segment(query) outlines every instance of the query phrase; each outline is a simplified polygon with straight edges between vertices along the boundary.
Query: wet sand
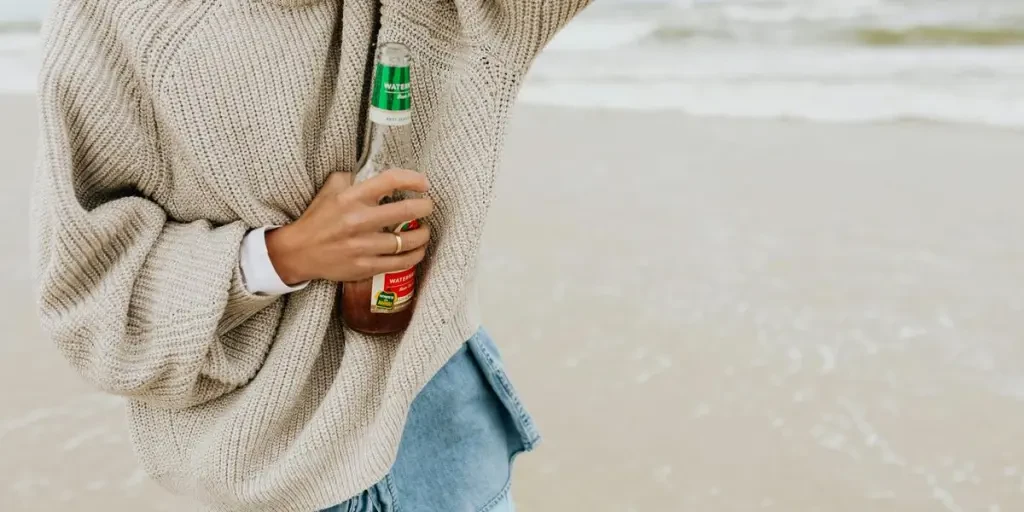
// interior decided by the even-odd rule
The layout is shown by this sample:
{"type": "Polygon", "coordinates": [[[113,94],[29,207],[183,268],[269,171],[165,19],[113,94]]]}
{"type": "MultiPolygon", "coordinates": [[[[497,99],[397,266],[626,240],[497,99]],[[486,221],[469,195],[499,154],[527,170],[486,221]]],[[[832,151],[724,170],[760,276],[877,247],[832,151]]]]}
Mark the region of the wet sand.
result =
{"type": "MultiPolygon", "coordinates": [[[[522,511],[585,511],[998,512],[1024,511],[1024,284],[1024,133],[928,124],[850,126],[689,118],[679,115],[521,108],[513,125],[480,269],[486,324],[502,346],[512,375],[546,437],[539,451],[519,459],[514,493],[522,511]]],[[[4,220],[0,223],[4,341],[0,343],[0,487],[0,511],[165,511],[190,509],[149,482],[133,462],[119,400],[95,393],[75,377],[36,328],[29,290],[27,199],[35,139],[35,115],[30,98],[0,97],[4,220]]]]}

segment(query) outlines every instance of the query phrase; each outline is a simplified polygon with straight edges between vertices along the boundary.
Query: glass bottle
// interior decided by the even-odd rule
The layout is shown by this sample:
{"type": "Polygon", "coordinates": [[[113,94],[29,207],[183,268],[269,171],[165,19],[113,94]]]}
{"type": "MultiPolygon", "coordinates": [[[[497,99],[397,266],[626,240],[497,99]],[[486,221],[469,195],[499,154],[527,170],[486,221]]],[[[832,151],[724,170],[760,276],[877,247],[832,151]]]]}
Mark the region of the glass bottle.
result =
{"type": "MultiPolygon", "coordinates": [[[[373,177],[385,170],[395,168],[412,169],[414,165],[411,141],[411,86],[410,73],[411,55],[407,46],[397,43],[388,43],[378,46],[367,127],[368,149],[352,182],[358,183],[373,177]]],[[[400,271],[382,274],[362,281],[343,283],[341,306],[343,319],[346,326],[357,331],[369,334],[386,334],[404,330],[410,322],[415,305],[416,293],[416,267],[400,271]]],[[[419,228],[416,218],[394,226],[385,227],[386,232],[399,233],[419,228]]],[[[411,197],[413,193],[406,191],[397,191],[393,195],[383,198],[381,204],[411,197]]]]}

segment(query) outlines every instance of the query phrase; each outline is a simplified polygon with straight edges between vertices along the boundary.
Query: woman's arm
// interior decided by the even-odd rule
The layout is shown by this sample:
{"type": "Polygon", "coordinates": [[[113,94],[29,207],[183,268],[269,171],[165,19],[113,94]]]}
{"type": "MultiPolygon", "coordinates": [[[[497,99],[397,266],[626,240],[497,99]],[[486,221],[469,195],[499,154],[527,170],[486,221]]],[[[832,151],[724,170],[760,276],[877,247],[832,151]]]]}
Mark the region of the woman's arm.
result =
{"type": "Polygon", "coordinates": [[[100,17],[77,11],[86,2],[61,2],[49,24],[43,71],[40,76],[41,146],[33,199],[34,245],[37,261],[38,302],[43,325],[67,360],[87,379],[104,390],[165,407],[186,407],[216,398],[248,382],[260,368],[271,343],[280,312],[276,297],[248,293],[239,266],[239,247],[248,228],[239,221],[219,226],[205,220],[183,223],[169,219],[164,209],[141,193],[165,177],[156,150],[142,70],[131,68],[126,45],[100,17]]]}
{"type": "MultiPolygon", "coordinates": [[[[277,332],[284,301],[246,287],[243,242],[249,227],[243,222],[184,221],[170,217],[157,198],[162,188],[188,186],[162,160],[151,94],[159,71],[146,66],[163,59],[143,53],[146,43],[131,39],[152,35],[122,18],[118,0],[59,0],[48,23],[39,95],[42,141],[33,194],[33,232],[39,307],[43,326],[72,366],[101,389],[160,407],[183,408],[215,399],[249,382],[261,368],[277,332]]],[[[409,219],[429,217],[433,203],[425,197],[379,205],[379,199],[397,190],[427,192],[426,178],[414,171],[390,170],[352,187],[347,173],[332,173],[298,220],[268,233],[256,246],[257,256],[287,285],[310,280],[353,281],[414,266],[423,259],[430,234],[428,225],[402,235],[402,243],[381,229],[409,219]]],[[[187,136],[226,136],[198,133],[187,136]]]]}

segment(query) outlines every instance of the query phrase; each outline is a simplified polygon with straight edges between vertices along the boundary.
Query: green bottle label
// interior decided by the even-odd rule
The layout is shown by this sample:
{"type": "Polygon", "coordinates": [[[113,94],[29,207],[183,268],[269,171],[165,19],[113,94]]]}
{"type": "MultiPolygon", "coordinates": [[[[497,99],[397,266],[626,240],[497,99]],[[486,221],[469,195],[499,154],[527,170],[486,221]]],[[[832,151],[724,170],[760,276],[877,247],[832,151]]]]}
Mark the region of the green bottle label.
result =
{"type": "Polygon", "coordinates": [[[401,125],[409,123],[411,119],[411,99],[410,68],[406,66],[398,67],[377,63],[376,71],[371,100],[371,121],[388,125],[401,125]]]}

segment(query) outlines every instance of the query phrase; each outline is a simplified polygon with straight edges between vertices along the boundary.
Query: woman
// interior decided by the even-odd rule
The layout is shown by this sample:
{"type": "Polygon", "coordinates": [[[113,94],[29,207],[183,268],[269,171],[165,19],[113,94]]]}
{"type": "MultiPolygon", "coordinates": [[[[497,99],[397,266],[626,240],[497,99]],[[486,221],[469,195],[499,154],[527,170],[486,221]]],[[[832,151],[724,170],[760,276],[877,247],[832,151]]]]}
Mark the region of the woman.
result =
{"type": "Polygon", "coordinates": [[[584,4],[583,0],[59,0],[47,25],[44,67],[39,81],[43,136],[34,197],[39,302],[44,326],[70,364],[97,387],[125,397],[134,449],[147,472],[165,487],[214,510],[400,510],[411,511],[511,510],[507,493],[511,456],[530,448],[537,439],[502,369],[496,350],[481,329],[474,296],[475,264],[506,122],[522,78],[535,55],[584,4]],[[375,42],[405,43],[413,51],[414,139],[419,167],[430,179],[428,198],[378,206],[377,199],[396,190],[428,191],[420,173],[394,170],[360,184],[349,184],[360,150],[375,42]],[[365,336],[344,328],[335,312],[337,283],[397,270],[422,261],[418,305],[410,327],[399,336],[365,336]],[[432,229],[404,234],[397,256],[394,238],[380,233],[380,227],[414,217],[425,217],[432,229]]]}

